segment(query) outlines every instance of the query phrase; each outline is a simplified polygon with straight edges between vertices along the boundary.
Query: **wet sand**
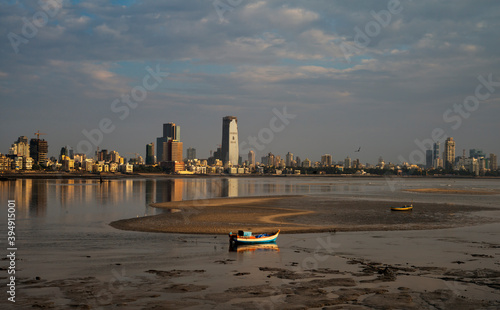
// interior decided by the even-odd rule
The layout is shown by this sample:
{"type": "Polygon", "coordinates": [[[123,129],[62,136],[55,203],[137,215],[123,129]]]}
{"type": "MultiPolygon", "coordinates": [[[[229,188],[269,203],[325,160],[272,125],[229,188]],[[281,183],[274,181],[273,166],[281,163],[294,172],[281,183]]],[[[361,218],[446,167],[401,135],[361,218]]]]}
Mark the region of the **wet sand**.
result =
{"type": "Polygon", "coordinates": [[[278,242],[279,249],[260,249],[243,248],[235,252],[228,251],[227,239],[206,235],[188,235],[121,232],[127,242],[127,248],[106,251],[87,249],[87,257],[71,257],[56,249],[49,258],[52,264],[63,264],[73,269],[65,274],[54,275],[44,269],[31,267],[37,259],[36,254],[23,256],[26,268],[18,278],[18,295],[15,307],[4,300],[0,301],[2,309],[42,308],[47,309],[316,309],[498,309],[500,288],[500,245],[496,237],[500,231],[497,223],[473,227],[426,231],[345,232],[281,236],[278,242]]]}
{"type": "MultiPolygon", "coordinates": [[[[64,247],[54,247],[50,240],[34,240],[32,244],[23,244],[19,254],[19,268],[16,305],[0,299],[2,309],[42,308],[47,309],[357,309],[498,309],[500,292],[500,213],[498,208],[432,203],[418,203],[412,212],[392,212],[388,207],[402,205],[401,201],[374,201],[357,198],[345,199],[328,196],[283,196],[172,202],[154,205],[167,212],[159,215],[116,221],[110,225],[125,230],[117,230],[103,224],[98,242],[91,236],[70,243],[77,248],[69,251],[64,247]],[[240,247],[235,251],[229,251],[227,236],[218,235],[241,229],[256,231],[280,228],[286,233],[279,237],[276,247],[240,247]],[[292,232],[310,232],[306,234],[292,234],[292,232]]],[[[8,263],[4,257],[1,268],[6,268],[8,263]]]]}
{"type": "Polygon", "coordinates": [[[408,192],[427,193],[449,194],[471,195],[496,195],[500,194],[500,191],[496,190],[497,191],[477,190],[466,190],[454,189],[432,188],[423,188],[419,189],[405,189],[404,191],[408,192]]]}
{"type": "Polygon", "coordinates": [[[416,204],[413,210],[408,212],[394,211],[389,210],[391,206],[399,206],[404,203],[395,201],[339,200],[333,197],[311,196],[278,196],[272,197],[230,198],[172,202],[152,204],[153,207],[164,209],[166,213],[150,216],[115,221],[109,224],[117,229],[150,232],[187,233],[204,234],[222,234],[243,229],[261,232],[281,229],[282,233],[292,233],[338,231],[412,230],[446,228],[480,224],[490,222],[495,220],[474,216],[475,212],[494,209],[483,207],[472,207],[463,205],[423,203],[416,204]]]}

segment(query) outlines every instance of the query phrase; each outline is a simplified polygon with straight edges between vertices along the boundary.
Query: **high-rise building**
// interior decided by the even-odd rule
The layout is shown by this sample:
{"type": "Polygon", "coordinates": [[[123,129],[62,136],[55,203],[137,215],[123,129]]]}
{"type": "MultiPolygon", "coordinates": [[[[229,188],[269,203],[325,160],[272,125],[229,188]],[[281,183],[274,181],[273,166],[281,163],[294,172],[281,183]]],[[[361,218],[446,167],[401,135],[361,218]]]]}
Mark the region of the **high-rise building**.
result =
{"type": "Polygon", "coordinates": [[[172,139],[172,140],[176,140],[180,141],[180,126],[178,126],[174,123],[165,123],[167,124],[163,124],[163,137],[168,137],[172,139]]]}
{"type": "Polygon", "coordinates": [[[173,162],[177,161],[178,162],[182,162],[183,160],[183,143],[179,141],[175,140],[169,140],[168,145],[168,156],[167,161],[173,162]]]}
{"type": "Polygon", "coordinates": [[[433,161],[434,163],[433,156],[433,150],[426,150],[426,168],[428,169],[432,167],[433,167],[433,161]]]}
{"type": "Polygon", "coordinates": [[[478,159],[483,157],[485,158],[486,156],[484,152],[480,149],[470,149],[469,152],[469,157],[478,159]]]}
{"type": "Polygon", "coordinates": [[[433,149],[433,161],[438,160],[436,159],[440,158],[440,142],[436,142],[435,144],[434,142],[433,149]]]}
{"type": "Polygon", "coordinates": [[[170,138],[166,137],[159,137],[158,136],[156,145],[157,147],[157,160],[158,162],[162,162],[167,161],[168,154],[167,152],[168,146],[168,142],[170,138]]]}
{"type": "Polygon", "coordinates": [[[302,167],[308,168],[311,167],[311,162],[307,157],[302,163],[302,167]]]}
{"type": "Polygon", "coordinates": [[[286,165],[287,167],[291,167],[292,165],[293,159],[294,161],[294,157],[293,153],[288,152],[286,155],[285,160],[286,165]]]}
{"type": "Polygon", "coordinates": [[[196,159],[196,149],[191,147],[190,146],[187,150],[187,158],[188,160],[192,160],[196,159]]]}
{"type": "Polygon", "coordinates": [[[22,136],[18,138],[18,140],[13,144],[12,144],[10,149],[9,150],[9,154],[21,157],[26,157],[24,158],[30,157],[30,148],[28,143],[28,139],[26,136],[22,136]]]}
{"type": "Polygon", "coordinates": [[[455,142],[452,137],[450,137],[446,139],[445,145],[445,149],[443,155],[444,165],[446,169],[453,169],[455,160],[455,142]]]}
{"type": "Polygon", "coordinates": [[[33,158],[33,163],[40,164],[41,164],[45,163],[47,159],[48,149],[48,144],[45,140],[37,138],[38,139],[31,139],[29,148],[30,150],[30,157],[33,158]]]}
{"type": "Polygon", "coordinates": [[[146,145],[146,165],[153,165],[155,164],[154,151],[154,143],[152,142],[146,145]]]}
{"type": "Polygon", "coordinates": [[[252,150],[250,150],[248,154],[248,159],[249,165],[255,165],[255,152],[252,150]]]}
{"type": "Polygon", "coordinates": [[[224,163],[229,162],[234,166],[238,165],[239,159],[239,145],[238,138],[237,117],[231,116],[227,116],[223,118],[222,135],[222,160],[224,163]]]}
{"type": "Polygon", "coordinates": [[[168,160],[168,155],[167,151],[168,147],[168,140],[176,140],[180,141],[180,126],[178,126],[174,123],[164,123],[163,126],[163,136],[157,138],[157,162],[164,162],[168,160]]]}
{"type": "Polygon", "coordinates": [[[295,161],[296,159],[296,164],[299,168],[301,166],[302,162],[300,157],[298,156],[297,155],[295,161]]]}
{"type": "Polygon", "coordinates": [[[344,169],[348,169],[352,167],[351,166],[352,161],[348,156],[344,161],[344,169]]]}
{"type": "Polygon", "coordinates": [[[332,156],[330,154],[326,154],[321,156],[321,165],[325,167],[328,167],[332,165],[332,156]]]}
{"type": "Polygon", "coordinates": [[[491,153],[490,152],[489,165],[489,169],[492,171],[496,171],[498,169],[497,162],[497,156],[495,154],[491,153]]]}

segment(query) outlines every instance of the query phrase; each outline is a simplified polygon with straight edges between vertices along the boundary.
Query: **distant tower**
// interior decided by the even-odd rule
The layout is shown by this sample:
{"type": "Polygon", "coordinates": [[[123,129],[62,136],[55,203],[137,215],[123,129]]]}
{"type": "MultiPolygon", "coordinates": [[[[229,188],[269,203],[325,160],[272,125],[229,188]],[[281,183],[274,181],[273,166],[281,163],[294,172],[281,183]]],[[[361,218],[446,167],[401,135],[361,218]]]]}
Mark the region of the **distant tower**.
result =
{"type": "Polygon", "coordinates": [[[224,163],[229,161],[235,166],[239,163],[239,148],[238,137],[237,118],[233,116],[227,116],[223,118],[222,135],[222,159],[224,163]]]}
{"type": "Polygon", "coordinates": [[[444,165],[446,169],[453,169],[455,160],[455,142],[452,137],[448,137],[445,143],[445,148],[443,157],[444,161],[444,165]]]}
{"type": "Polygon", "coordinates": [[[433,167],[433,150],[426,150],[426,168],[428,169],[432,167],[433,167]]]}
{"type": "Polygon", "coordinates": [[[294,157],[293,153],[288,152],[286,155],[285,159],[285,163],[287,167],[291,167],[292,165],[293,159],[294,161],[294,157]]]}
{"type": "Polygon", "coordinates": [[[187,149],[187,158],[188,160],[192,160],[196,159],[196,149],[191,147],[187,149]]]}
{"type": "Polygon", "coordinates": [[[252,150],[250,150],[248,154],[248,159],[249,165],[255,165],[255,152],[252,150]]]}
{"type": "Polygon", "coordinates": [[[47,159],[48,148],[48,144],[45,140],[37,138],[38,139],[31,139],[29,148],[30,152],[30,157],[33,158],[33,162],[37,164],[42,164],[43,162],[44,164],[47,159]]]}
{"type": "Polygon", "coordinates": [[[330,167],[332,164],[332,156],[330,154],[326,154],[321,156],[321,165],[325,167],[330,167]]]}
{"type": "Polygon", "coordinates": [[[496,171],[498,169],[497,162],[497,156],[495,154],[491,153],[490,154],[490,162],[489,160],[490,170],[492,171],[496,171]]]}
{"type": "Polygon", "coordinates": [[[183,162],[183,143],[179,141],[175,140],[169,140],[168,145],[168,156],[167,161],[172,162],[183,162]]]}
{"type": "Polygon", "coordinates": [[[180,126],[178,126],[174,123],[164,123],[163,126],[163,136],[157,138],[157,159],[159,162],[163,162],[167,161],[168,156],[167,152],[169,140],[176,140],[180,141],[180,126]]]}
{"type": "Polygon", "coordinates": [[[344,161],[344,169],[352,168],[351,167],[351,165],[352,161],[348,156],[344,161]]]}
{"type": "Polygon", "coordinates": [[[154,143],[151,143],[146,145],[146,165],[153,165],[155,164],[154,153],[154,143]]]}
{"type": "Polygon", "coordinates": [[[180,126],[178,126],[174,123],[165,123],[167,124],[163,124],[163,137],[168,137],[174,140],[176,140],[180,141],[180,126]]]}

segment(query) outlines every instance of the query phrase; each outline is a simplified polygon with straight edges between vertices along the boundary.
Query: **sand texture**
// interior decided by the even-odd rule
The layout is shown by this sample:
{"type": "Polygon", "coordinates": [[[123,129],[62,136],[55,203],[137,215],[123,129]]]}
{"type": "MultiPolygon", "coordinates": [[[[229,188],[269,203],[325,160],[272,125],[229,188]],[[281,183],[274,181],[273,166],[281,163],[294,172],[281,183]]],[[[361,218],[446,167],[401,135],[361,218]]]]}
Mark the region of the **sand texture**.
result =
{"type": "Polygon", "coordinates": [[[401,206],[401,202],[358,200],[340,200],[330,197],[312,196],[279,196],[273,197],[230,198],[158,203],[151,206],[163,209],[165,213],[157,215],[115,221],[110,224],[117,229],[152,232],[212,234],[225,234],[243,229],[260,232],[281,229],[282,233],[341,231],[392,230],[425,229],[445,228],[472,225],[494,221],[486,218],[474,216],[474,212],[492,209],[485,207],[473,207],[449,204],[425,203],[414,204],[414,210],[407,212],[395,212],[390,210],[390,206],[401,206]]]}

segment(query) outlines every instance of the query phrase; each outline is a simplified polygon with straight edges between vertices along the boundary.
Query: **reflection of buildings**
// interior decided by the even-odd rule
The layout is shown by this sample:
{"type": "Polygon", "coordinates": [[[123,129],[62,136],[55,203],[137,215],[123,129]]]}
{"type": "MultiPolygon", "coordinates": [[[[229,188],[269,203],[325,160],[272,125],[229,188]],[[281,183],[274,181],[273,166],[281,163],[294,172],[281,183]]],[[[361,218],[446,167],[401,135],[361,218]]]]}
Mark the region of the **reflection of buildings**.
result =
{"type": "Polygon", "coordinates": [[[226,180],[228,180],[228,193],[227,197],[237,197],[238,195],[238,179],[236,178],[231,178],[226,180]]]}
{"type": "Polygon", "coordinates": [[[183,201],[184,183],[184,179],[170,179],[172,180],[161,181],[157,181],[156,188],[156,202],[158,203],[162,202],[177,201],[183,201]]]}
{"type": "Polygon", "coordinates": [[[47,189],[48,183],[44,180],[29,180],[33,182],[32,186],[31,195],[31,201],[29,205],[29,217],[45,217],[47,209],[47,189]]]}

